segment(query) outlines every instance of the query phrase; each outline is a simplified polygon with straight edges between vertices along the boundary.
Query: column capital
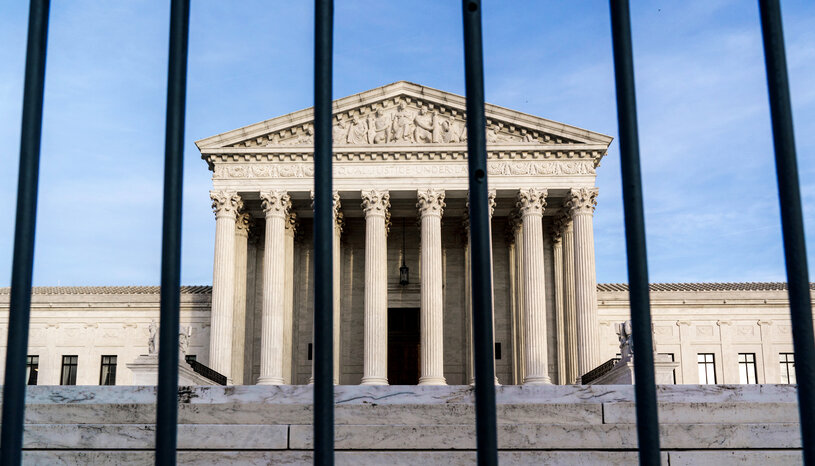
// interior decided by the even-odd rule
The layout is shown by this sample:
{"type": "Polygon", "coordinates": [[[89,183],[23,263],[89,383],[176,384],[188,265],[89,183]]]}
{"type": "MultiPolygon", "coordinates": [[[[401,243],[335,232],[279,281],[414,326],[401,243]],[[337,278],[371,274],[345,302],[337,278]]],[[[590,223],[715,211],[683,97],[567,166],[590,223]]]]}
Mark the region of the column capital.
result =
{"type": "Polygon", "coordinates": [[[416,205],[419,210],[422,217],[431,215],[441,217],[446,204],[444,203],[445,195],[444,190],[432,189],[417,190],[417,197],[418,201],[416,205]]]}
{"type": "Polygon", "coordinates": [[[565,205],[569,210],[571,214],[583,214],[581,213],[593,214],[595,208],[597,203],[598,189],[596,188],[572,188],[568,194],[566,200],[565,205]]]}
{"type": "Polygon", "coordinates": [[[547,189],[541,188],[526,188],[520,190],[518,194],[517,207],[522,217],[529,215],[533,215],[542,216],[546,205],[546,197],[548,193],[547,189]]]}
{"type": "Polygon", "coordinates": [[[238,233],[248,237],[249,231],[254,222],[252,216],[246,212],[242,212],[237,215],[236,222],[236,230],[238,233]]]}
{"type": "Polygon", "coordinates": [[[281,217],[285,218],[289,212],[291,205],[290,197],[286,191],[280,190],[274,190],[266,192],[261,192],[260,195],[262,208],[265,213],[267,218],[272,217],[281,217]]]}
{"type": "Polygon", "coordinates": [[[361,205],[364,211],[366,217],[371,216],[380,216],[385,217],[390,206],[389,199],[389,191],[369,190],[362,190],[361,194],[363,201],[361,205]]]}
{"type": "Polygon", "coordinates": [[[297,214],[294,212],[289,212],[286,218],[285,226],[286,230],[290,230],[296,234],[297,230],[299,226],[299,222],[297,218],[297,214]]]}
{"type": "Polygon", "coordinates": [[[555,217],[552,227],[552,237],[553,241],[557,242],[561,241],[563,237],[566,233],[570,225],[571,221],[571,217],[566,213],[564,213],[555,217]]]}
{"type": "Polygon", "coordinates": [[[243,203],[237,192],[222,190],[210,191],[210,197],[212,201],[212,208],[216,218],[225,216],[227,217],[236,218],[238,211],[243,208],[243,203]]]}

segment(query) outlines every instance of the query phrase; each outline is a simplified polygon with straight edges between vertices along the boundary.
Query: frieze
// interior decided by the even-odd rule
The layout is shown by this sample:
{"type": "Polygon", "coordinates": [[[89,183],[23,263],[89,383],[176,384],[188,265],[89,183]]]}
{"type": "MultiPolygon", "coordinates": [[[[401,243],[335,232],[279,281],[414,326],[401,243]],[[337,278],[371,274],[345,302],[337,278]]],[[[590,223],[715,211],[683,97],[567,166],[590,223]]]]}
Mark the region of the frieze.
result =
{"type": "MultiPolygon", "coordinates": [[[[333,168],[335,177],[342,178],[373,177],[399,177],[422,176],[467,177],[467,165],[462,163],[452,164],[363,164],[355,163],[353,164],[335,164],[333,168]]],[[[492,176],[534,176],[591,175],[596,174],[593,162],[589,161],[537,161],[521,162],[489,161],[488,166],[488,174],[492,176]]],[[[310,178],[314,176],[313,163],[283,163],[267,164],[250,163],[248,164],[219,164],[214,167],[213,179],[301,178],[310,178]]]]}

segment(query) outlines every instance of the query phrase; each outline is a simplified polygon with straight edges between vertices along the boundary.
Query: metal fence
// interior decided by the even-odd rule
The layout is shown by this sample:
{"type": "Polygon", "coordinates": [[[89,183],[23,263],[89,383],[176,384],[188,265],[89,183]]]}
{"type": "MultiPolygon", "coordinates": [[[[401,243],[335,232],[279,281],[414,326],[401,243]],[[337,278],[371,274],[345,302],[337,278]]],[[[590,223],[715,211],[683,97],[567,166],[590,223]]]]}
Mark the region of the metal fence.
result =
{"type": "MultiPolygon", "coordinates": [[[[50,0],[31,0],[30,5],[24,91],[20,157],[5,380],[3,390],[0,459],[5,466],[21,463],[26,382],[25,378],[30,309],[45,68],[50,0]]],[[[802,212],[779,0],[759,0],[770,104],[798,386],[802,439],[804,463],[815,463],[815,392],[815,350],[802,212]]],[[[635,354],[635,386],[637,429],[641,464],[660,464],[660,448],[653,360],[651,326],[629,6],[627,0],[610,0],[631,311],[635,354]]],[[[171,0],[167,103],[160,313],[160,341],[156,431],[156,464],[176,463],[178,354],[182,169],[189,17],[189,0],[171,0]]],[[[498,463],[494,378],[488,216],[481,4],[480,0],[462,0],[464,43],[472,256],[472,285],[477,450],[479,464],[489,465],[498,463]]],[[[315,91],[314,114],[315,136],[314,158],[315,170],[315,278],[324,285],[315,289],[314,432],[314,464],[333,464],[334,422],[333,412],[332,343],[332,89],[333,0],[315,0],[315,91]]]]}

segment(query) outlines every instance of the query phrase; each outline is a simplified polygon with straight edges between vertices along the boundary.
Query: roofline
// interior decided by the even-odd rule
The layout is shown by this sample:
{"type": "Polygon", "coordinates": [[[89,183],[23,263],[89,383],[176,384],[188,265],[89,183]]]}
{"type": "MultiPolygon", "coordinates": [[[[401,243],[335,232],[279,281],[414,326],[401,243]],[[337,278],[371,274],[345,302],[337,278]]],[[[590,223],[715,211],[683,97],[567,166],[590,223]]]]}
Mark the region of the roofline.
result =
{"type": "MultiPolygon", "coordinates": [[[[430,99],[447,101],[462,108],[466,108],[466,98],[460,95],[402,80],[338,99],[333,101],[332,107],[336,112],[344,107],[379,97],[385,98],[390,94],[403,90],[411,91],[430,99]]],[[[313,118],[313,106],[290,113],[279,116],[195,141],[196,146],[200,149],[205,148],[210,148],[219,143],[238,137],[248,137],[256,132],[273,131],[274,127],[282,123],[302,124],[304,118],[313,118]]],[[[544,124],[551,131],[561,130],[571,137],[588,139],[590,143],[596,143],[610,145],[613,137],[574,126],[489,103],[485,103],[485,113],[500,114],[509,113],[544,124]]]]}

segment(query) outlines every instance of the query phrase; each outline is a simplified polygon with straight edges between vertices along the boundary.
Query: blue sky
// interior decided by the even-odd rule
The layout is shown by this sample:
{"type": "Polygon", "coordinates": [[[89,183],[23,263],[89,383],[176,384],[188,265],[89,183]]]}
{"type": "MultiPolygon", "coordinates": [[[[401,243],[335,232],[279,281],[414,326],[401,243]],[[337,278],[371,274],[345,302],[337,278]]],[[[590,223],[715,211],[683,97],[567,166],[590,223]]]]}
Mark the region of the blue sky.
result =
{"type": "MultiPolygon", "coordinates": [[[[651,281],[784,281],[779,215],[757,2],[745,0],[666,1],[633,1],[632,16],[651,281]]],[[[53,2],[49,40],[34,285],[99,285],[158,284],[159,277],[165,95],[169,2],[146,1],[108,2],[53,2]]],[[[197,0],[192,5],[186,138],[182,283],[211,284],[214,226],[208,195],[211,176],[192,141],[313,105],[313,2],[228,2],[197,0]]],[[[606,1],[484,1],[486,101],[614,136],[617,132],[608,6],[606,1]]],[[[402,79],[463,95],[462,23],[457,1],[395,2],[336,0],[334,94],[338,98],[402,79]]],[[[10,282],[27,16],[25,1],[0,3],[0,123],[0,219],[0,287],[10,282]]],[[[815,159],[815,2],[786,0],[783,10],[810,263],[815,262],[815,159]]],[[[598,172],[599,203],[595,219],[598,282],[626,282],[618,148],[615,140],[598,172]]]]}

